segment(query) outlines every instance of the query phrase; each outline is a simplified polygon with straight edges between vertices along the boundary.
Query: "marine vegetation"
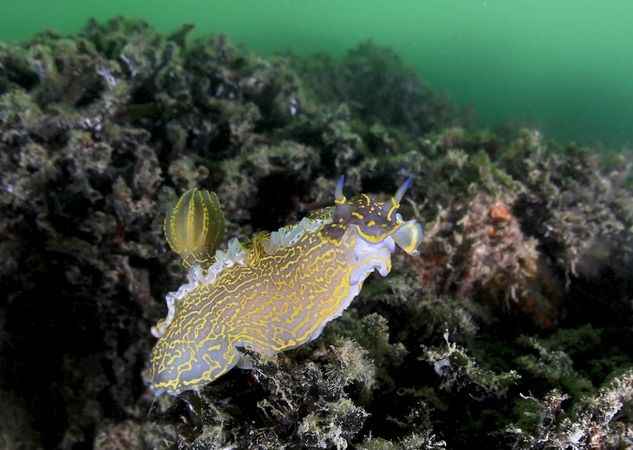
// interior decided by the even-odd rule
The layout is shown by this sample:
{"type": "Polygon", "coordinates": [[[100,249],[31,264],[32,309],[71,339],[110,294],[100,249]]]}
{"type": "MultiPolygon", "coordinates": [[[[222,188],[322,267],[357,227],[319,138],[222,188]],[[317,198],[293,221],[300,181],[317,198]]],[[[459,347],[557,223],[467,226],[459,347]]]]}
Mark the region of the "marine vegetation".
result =
{"type": "Polygon", "coordinates": [[[624,449],[633,446],[633,159],[629,148],[602,152],[593,147],[552,141],[528,124],[486,130],[432,89],[392,51],[366,42],[342,57],[258,56],[221,35],[191,39],[191,24],[164,35],[140,20],[116,18],[104,23],[90,21],[81,32],[67,37],[48,30],[23,43],[0,43],[0,322],[0,449],[166,449],[471,449],[474,442],[487,449],[624,449]],[[346,198],[336,176],[345,175],[347,193],[366,193],[346,198]],[[390,277],[367,277],[371,271],[390,272],[390,277]],[[207,345],[209,351],[198,360],[190,357],[207,345]],[[204,313],[196,318],[186,312],[197,308],[204,313]]]}

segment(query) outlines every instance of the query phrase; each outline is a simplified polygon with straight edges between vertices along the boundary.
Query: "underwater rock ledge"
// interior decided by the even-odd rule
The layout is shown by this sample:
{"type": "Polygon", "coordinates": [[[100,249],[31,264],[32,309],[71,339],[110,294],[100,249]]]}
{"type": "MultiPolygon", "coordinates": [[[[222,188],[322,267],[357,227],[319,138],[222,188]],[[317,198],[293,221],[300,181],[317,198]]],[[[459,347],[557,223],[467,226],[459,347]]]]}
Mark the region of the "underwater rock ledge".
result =
{"type": "Polygon", "coordinates": [[[261,58],[220,35],[189,40],[190,25],[162,35],[140,20],[117,18],[105,23],[92,21],[74,37],[45,32],[19,44],[0,43],[0,278],[5,294],[0,305],[0,448],[194,449],[249,448],[467,449],[476,441],[484,448],[626,448],[633,443],[632,383],[633,357],[633,181],[631,153],[598,154],[594,149],[552,142],[533,129],[480,130],[471,127],[465,113],[428,88],[391,50],[365,42],[338,61],[327,56],[261,58]],[[252,352],[253,370],[233,370],[195,394],[154,399],[142,379],[154,341],[149,328],[166,314],[163,297],[185,282],[185,272],[162,238],[162,221],[181,193],[194,187],[216,191],[226,218],[226,238],[240,238],[295,222],[330,202],[336,176],[345,174],[349,191],[375,193],[386,200],[406,176],[415,178],[402,213],[426,225],[419,256],[394,254],[394,274],[386,280],[370,277],[356,301],[312,343],[269,359],[252,352]]]}

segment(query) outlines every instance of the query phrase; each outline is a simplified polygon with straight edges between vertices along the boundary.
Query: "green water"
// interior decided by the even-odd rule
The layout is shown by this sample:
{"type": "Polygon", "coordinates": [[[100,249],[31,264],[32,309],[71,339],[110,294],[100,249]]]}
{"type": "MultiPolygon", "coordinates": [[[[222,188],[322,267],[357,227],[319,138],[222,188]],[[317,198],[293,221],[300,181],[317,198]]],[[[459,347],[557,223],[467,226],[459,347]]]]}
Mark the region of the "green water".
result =
{"type": "Polygon", "coordinates": [[[287,50],[306,55],[318,51],[339,55],[362,40],[370,38],[376,43],[392,47],[435,88],[444,92],[460,104],[472,106],[482,124],[491,126],[505,121],[526,122],[539,127],[549,136],[589,143],[600,142],[617,147],[633,142],[633,0],[608,0],[603,2],[584,0],[414,0],[388,2],[373,0],[269,0],[176,1],[70,0],[23,0],[18,2],[2,0],[6,5],[0,16],[0,40],[21,40],[47,27],[66,33],[78,31],[90,16],[103,20],[118,14],[144,18],[160,30],[169,31],[186,22],[195,23],[199,34],[221,32],[257,51],[266,54],[287,50]]]}

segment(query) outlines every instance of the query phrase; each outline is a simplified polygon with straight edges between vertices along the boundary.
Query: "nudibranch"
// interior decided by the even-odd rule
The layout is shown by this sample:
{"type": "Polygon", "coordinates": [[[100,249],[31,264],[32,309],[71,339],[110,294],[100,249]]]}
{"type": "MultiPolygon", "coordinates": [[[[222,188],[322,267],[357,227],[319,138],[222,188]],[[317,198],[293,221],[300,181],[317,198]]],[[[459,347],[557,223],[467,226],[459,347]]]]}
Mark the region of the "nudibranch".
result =
{"type": "MultiPolygon", "coordinates": [[[[340,316],[358,294],[366,278],[374,271],[385,277],[391,270],[391,255],[397,246],[414,255],[423,236],[423,227],[415,220],[404,221],[397,211],[411,180],[407,180],[390,200],[383,202],[373,195],[362,194],[348,200],[343,193],[343,180],[342,176],[335,190],[335,205],[317,211],[295,224],[286,226],[271,233],[258,233],[244,246],[235,239],[231,240],[226,251],[218,250],[207,269],[195,263],[189,270],[187,283],[166,296],[168,308],[167,317],[152,328],[152,333],[159,338],[152,352],[151,365],[148,372],[150,387],[156,395],[167,393],[175,395],[187,390],[199,390],[237,365],[242,367],[248,365],[248,356],[240,349],[247,349],[267,357],[317,339],[328,322],[340,316]]],[[[168,231],[178,234],[178,223],[168,231]]],[[[196,223],[194,218],[189,218],[182,223],[196,223]]]]}

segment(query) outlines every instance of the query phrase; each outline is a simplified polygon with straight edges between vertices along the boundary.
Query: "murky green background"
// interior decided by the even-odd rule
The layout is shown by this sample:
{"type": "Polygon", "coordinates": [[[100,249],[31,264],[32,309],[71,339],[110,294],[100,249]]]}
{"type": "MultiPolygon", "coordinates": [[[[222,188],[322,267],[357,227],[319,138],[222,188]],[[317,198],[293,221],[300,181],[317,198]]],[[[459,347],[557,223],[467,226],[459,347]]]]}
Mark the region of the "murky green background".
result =
{"type": "Polygon", "coordinates": [[[443,91],[461,104],[472,105],[483,124],[494,124],[503,121],[526,121],[541,128],[551,136],[585,142],[601,141],[617,147],[633,140],[633,1],[629,0],[399,0],[268,0],[149,0],[143,1],[105,0],[0,0],[0,40],[21,40],[46,27],[69,33],[79,30],[89,16],[105,19],[117,14],[142,17],[161,30],[168,31],[185,22],[196,23],[198,33],[223,32],[259,52],[268,53],[290,49],[298,53],[326,52],[340,54],[360,41],[369,38],[380,44],[392,47],[434,87],[443,91]]]}

